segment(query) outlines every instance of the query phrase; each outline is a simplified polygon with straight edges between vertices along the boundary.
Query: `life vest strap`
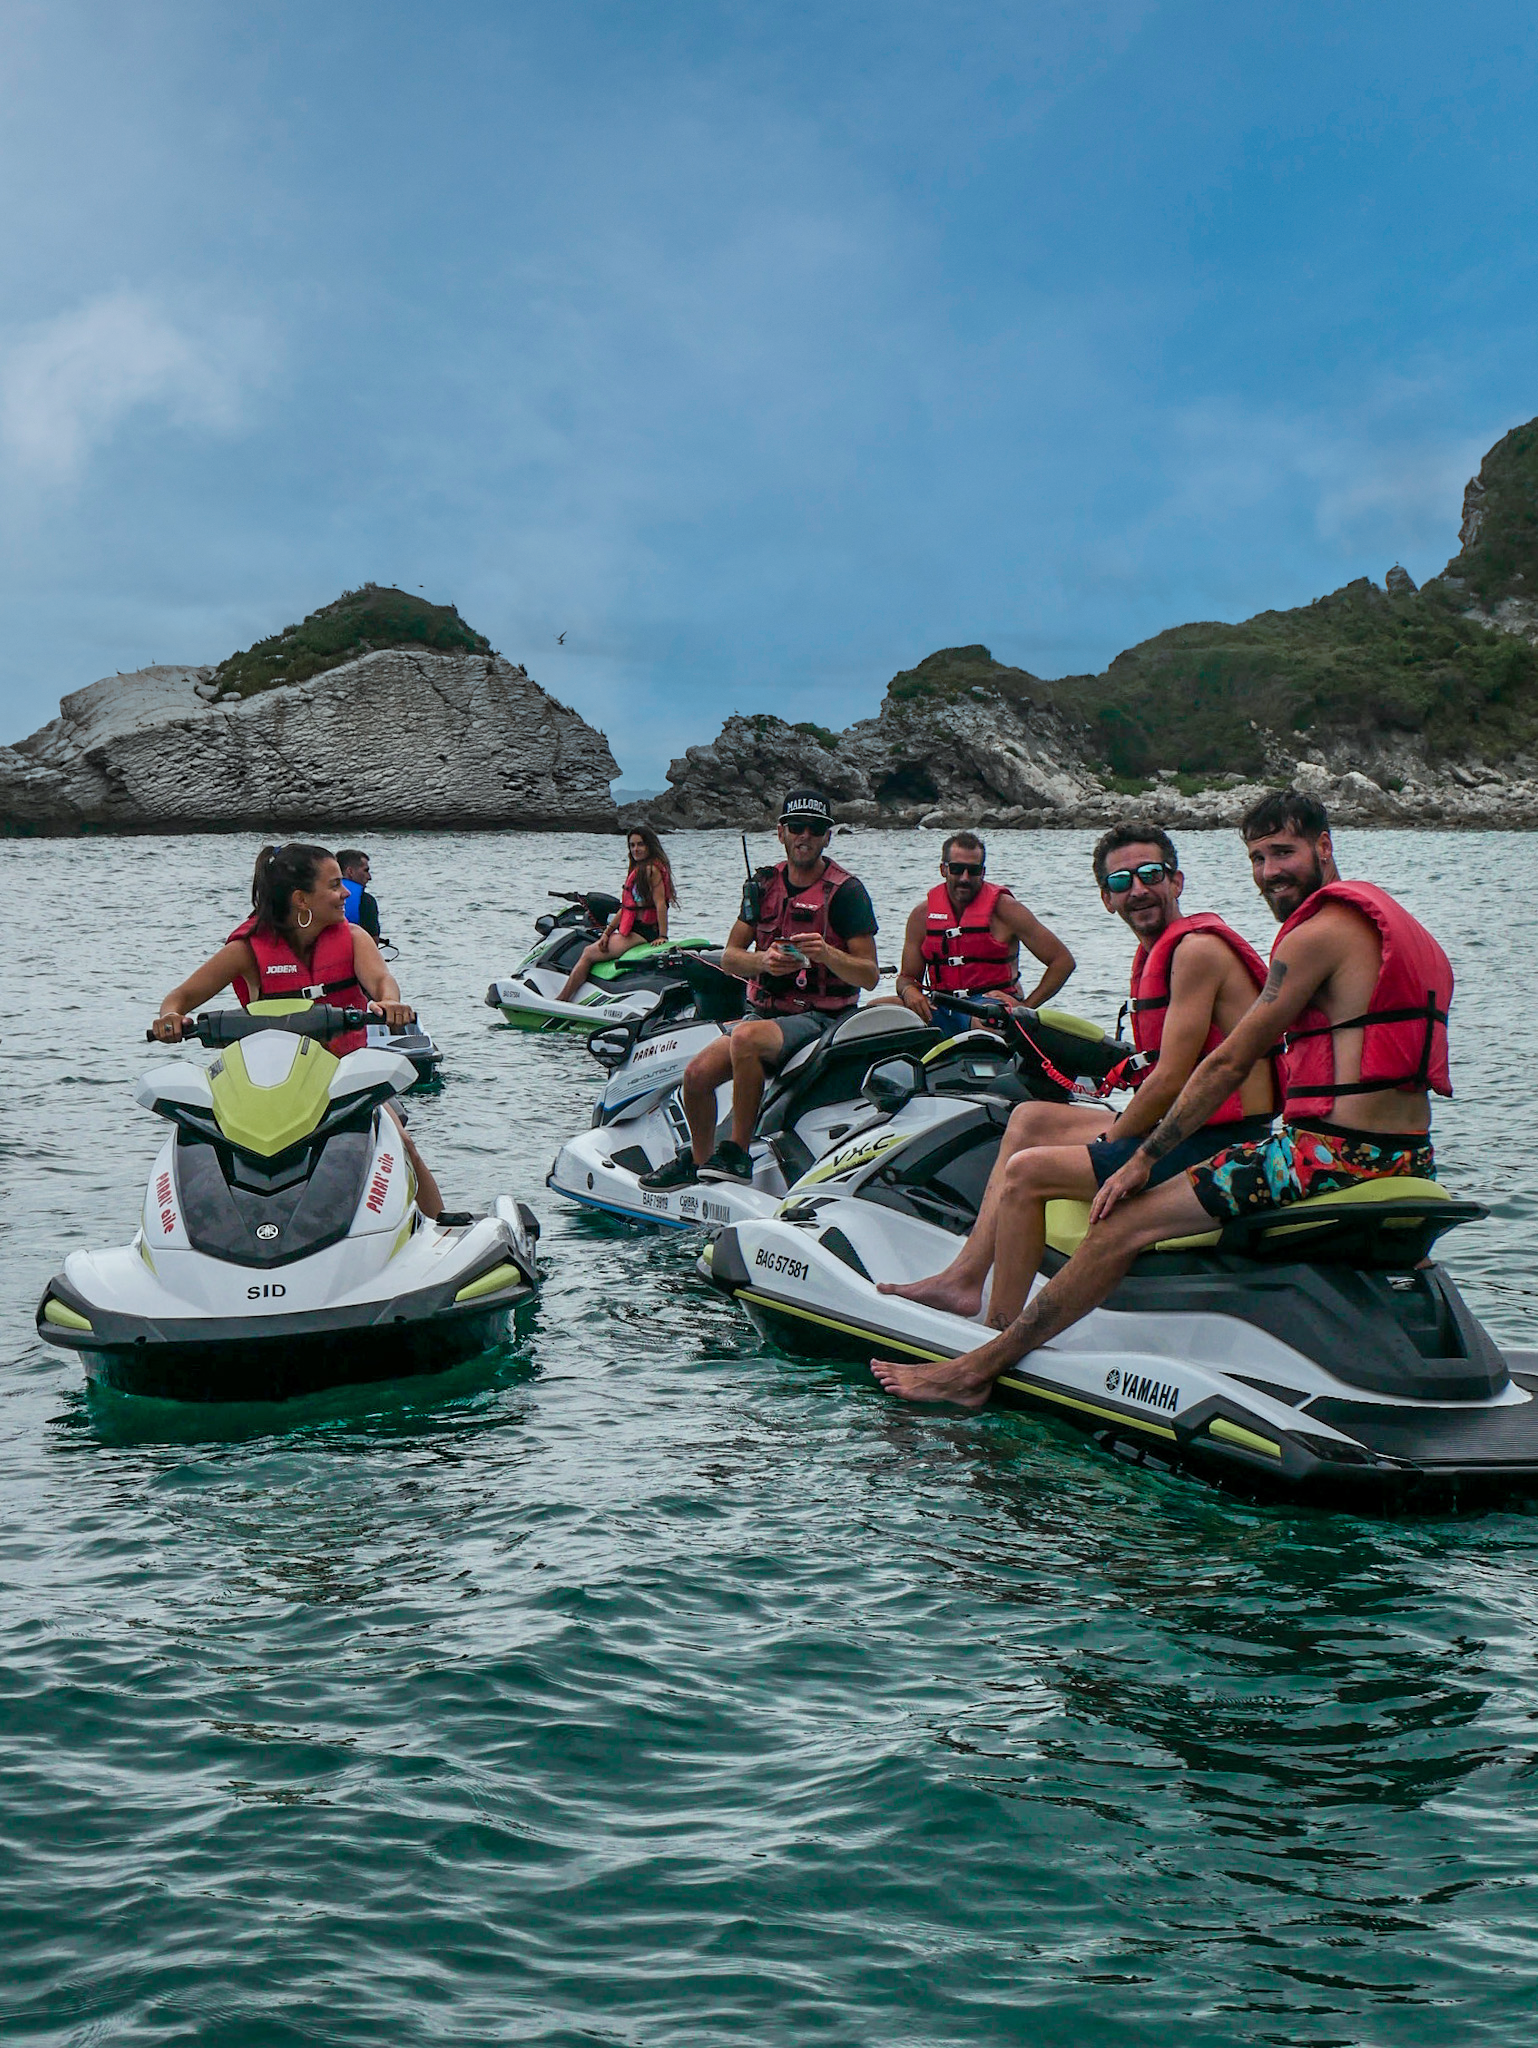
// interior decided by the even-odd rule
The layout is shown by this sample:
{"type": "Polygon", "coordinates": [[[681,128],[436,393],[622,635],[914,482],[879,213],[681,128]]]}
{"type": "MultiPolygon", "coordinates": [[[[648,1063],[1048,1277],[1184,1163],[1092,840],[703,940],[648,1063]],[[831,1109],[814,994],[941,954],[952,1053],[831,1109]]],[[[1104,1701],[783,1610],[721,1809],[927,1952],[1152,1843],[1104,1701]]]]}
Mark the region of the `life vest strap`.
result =
{"type": "Polygon", "coordinates": [[[1336,1023],[1287,1033],[1284,1042],[1284,1050],[1301,1039],[1328,1036],[1338,1031],[1422,1020],[1426,1023],[1419,1062],[1412,1072],[1399,1076],[1347,1084],[1331,1083],[1300,1083],[1287,1086],[1286,1099],[1331,1099],[1343,1096],[1412,1088],[1427,1089],[1436,1026],[1448,1024],[1447,1010],[1438,1007],[1434,990],[1428,992],[1425,1004],[1371,1012],[1336,1023]]]}

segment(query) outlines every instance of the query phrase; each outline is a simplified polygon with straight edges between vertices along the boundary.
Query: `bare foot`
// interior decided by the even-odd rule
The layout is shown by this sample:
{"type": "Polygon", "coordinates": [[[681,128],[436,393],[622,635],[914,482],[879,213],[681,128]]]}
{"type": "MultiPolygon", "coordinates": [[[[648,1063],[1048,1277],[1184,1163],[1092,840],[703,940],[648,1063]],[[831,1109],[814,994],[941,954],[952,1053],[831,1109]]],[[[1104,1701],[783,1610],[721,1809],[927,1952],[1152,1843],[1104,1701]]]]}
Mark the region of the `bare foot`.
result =
{"type": "Polygon", "coordinates": [[[997,1354],[1004,1348],[994,1343],[949,1360],[920,1365],[906,1365],[872,1358],[871,1372],[887,1391],[910,1401],[949,1403],[970,1410],[980,1409],[987,1403],[994,1381],[1010,1360],[997,1354]]]}
{"type": "Polygon", "coordinates": [[[897,1296],[947,1312],[970,1318],[977,1315],[982,1303],[983,1283],[952,1277],[952,1268],[912,1283],[877,1283],[877,1290],[880,1294],[897,1296]]]}

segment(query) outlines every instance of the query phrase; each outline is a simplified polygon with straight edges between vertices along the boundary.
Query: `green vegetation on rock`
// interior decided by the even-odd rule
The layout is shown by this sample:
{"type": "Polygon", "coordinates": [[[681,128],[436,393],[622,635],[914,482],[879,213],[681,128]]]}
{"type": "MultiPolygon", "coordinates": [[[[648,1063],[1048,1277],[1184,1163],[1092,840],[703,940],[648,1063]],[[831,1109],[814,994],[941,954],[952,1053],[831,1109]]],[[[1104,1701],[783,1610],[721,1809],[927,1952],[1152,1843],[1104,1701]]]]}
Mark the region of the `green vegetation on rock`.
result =
{"type": "Polygon", "coordinates": [[[1466,495],[1462,550],[1449,564],[1443,575],[1463,581],[1471,593],[1489,606],[1508,596],[1538,597],[1538,419],[1513,429],[1489,451],[1466,495]]]}
{"type": "Polygon", "coordinates": [[[1391,597],[1365,577],[1297,611],[1263,613],[1238,625],[1192,624],[1168,631],[1118,656],[1102,676],[1066,679],[1049,687],[1052,698],[1090,718],[1106,763],[1117,776],[1136,777],[1164,768],[1209,774],[1263,772],[1266,734],[1313,739],[1370,732],[1420,734],[1433,757],[1472,752],[1488,757],[1509,755],[1538,744],[1538,649],[1462,615],[1456,594],[1438,583],[1391,597]]]}
{"type": "Polygon", "coordinates": [[[1399,735],[1416,735],[1431,760],[1468,755],[1495,762],[1538,751],[1538,647],[1465,612],[1492,610],[1506,598],[1538,599],[1538,424],[1537,419],[1513,430],[1489,452],[1465,500],[1463,552],[1419,592],[1401,572],[1384,589],[1365,577],[1296,610],[1265,612],[1238,624],[1194,623],[1171,629],[1118,655],[1103,674],[1046,681],[996,662],[985,645],[942,649],[892,679],[886,697],[891,708],[932,709],[967,699],[1005,699],[1023,710],[1051,707],[1086,728],[1088,751],[1104,765],[1108,787],[1134,791],[1160,770],[1177,772],[1182,789],[1264,773],[1270,746],[1399,735]]]}
{"type": "Polygon", "coordinates": [[[301,622],[227,658],[213,673],[222,696],[249,697],[278,685],[302,681],[381,648],[418,647],[441,652],[465,651],[488,655],[493,651],[487,639],[466,625],[453,606],[438,606],[396,588],[369,583],[312,613],[301,622]]]}
{"type": "Polygon", "coordinates": [[[912,703],[920,709],[969,696],[998,697],[1030,703],[1048,688],[1029,672],[997,662],[986,645],[974,645],[943,649],[929,655],[914,668],[895,675],[888,686],[887,697],[894,704],[912,703]]]}

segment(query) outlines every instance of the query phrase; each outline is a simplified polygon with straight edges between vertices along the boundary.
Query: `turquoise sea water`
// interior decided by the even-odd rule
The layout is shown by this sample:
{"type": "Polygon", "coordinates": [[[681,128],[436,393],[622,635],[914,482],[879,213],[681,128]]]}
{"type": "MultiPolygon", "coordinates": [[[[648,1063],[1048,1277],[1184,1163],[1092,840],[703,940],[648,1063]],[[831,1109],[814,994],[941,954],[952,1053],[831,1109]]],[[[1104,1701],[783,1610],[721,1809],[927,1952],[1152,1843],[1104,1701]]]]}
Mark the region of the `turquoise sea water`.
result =
{"type": "MultiPolygon", "coordinates": [[[[565,1212],[542,1186],[559,1136],[586,1123],[599,1072],[578,1044],[509,1034],[480,998],[523,948],[546,886],[613,885],[619,842],[507,835],[377,838],[370,850],[401,979],[448,1053],[448,1083],[413,1126],[455,1205],[513,1191],[541,1212],[549,1277],[533,1332],[516,1348],[441,1380],[229,1415],[87,1394],[75,1359],[35,1342],[34,1301],[71,1246],[127,1240],[159,1126],[129,1098],[158,996],[236,920],[252,847],[224,839],[4,845],[7,883],[0,1537],[0,2033],[33,2044],[719,2043],[1529,2043],[1538,2022],[1538,1520],[1519,1512],[1392,1523],[1242,1504],[1191,1482],[1128,1471],[1039,1421],[903,1412],[854,1371],[778,1357],[692,1276],[692,1247],[565,1212]]],[[[1448,1263],[1499,1336],[1533,1346],[1537,1181],[1530,1138],[1531,839],[1347,833],[1341,865],[1399,890],[1443,935],[1461,976],[1454,1026],[1459,1096],[1437,1127],[1444,1177],[1497,1212],[1448,1244],[1448,1263]]],[[[1087,834],[1000,835],[991,862],[1081,955],[1064,1001],[1109,1024],[1129,949],[1087,885],[1087,834]]],[[[890,951],[939,851],[931,835],[841,839],[839,854],[871,882],[890,951]]],[[[734,839],[678,836],[685,927],[722,931],[738,886],[734,839]]],[[[1191,835],[1188,897],[1270,937],[1234,837],[1191,835]]]]}

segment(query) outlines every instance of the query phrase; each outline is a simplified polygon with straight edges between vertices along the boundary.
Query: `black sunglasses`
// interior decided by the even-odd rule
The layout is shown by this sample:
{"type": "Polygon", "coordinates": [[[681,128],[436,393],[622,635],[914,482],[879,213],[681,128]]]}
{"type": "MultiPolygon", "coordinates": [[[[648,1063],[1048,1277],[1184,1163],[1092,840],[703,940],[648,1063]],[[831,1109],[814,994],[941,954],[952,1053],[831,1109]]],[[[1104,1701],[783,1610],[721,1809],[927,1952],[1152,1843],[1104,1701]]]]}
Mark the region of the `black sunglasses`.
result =
{"type": "Polygon", "coordinates": [[[807,832],[813,836],[827,836],[833,829],[831,820],[802,818],[789,818],[781,820],[791,837],[807,832]]]}
{"type": "Polygon", "coordinates": [[[948,873],[953,877],[982,877],[986,871],[985,863],[969,863],[952,861],[944,864],[948,873]]]}
{"type": "Polygon", "coordinates": [[[1163,862],[1144,862],[1133,868],[1123,868],[1108,872],[1103,878],[1102,887],[1109,893],[1116,895],[1128,893],[1131,889],[1135,878],[1147,888],[1152,888],[1167,877],[1172,877],[1176,872],[1175,867],[1163,862]]]}

